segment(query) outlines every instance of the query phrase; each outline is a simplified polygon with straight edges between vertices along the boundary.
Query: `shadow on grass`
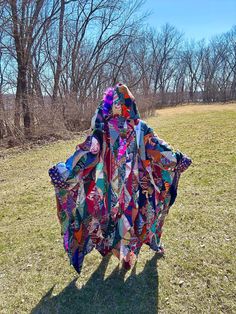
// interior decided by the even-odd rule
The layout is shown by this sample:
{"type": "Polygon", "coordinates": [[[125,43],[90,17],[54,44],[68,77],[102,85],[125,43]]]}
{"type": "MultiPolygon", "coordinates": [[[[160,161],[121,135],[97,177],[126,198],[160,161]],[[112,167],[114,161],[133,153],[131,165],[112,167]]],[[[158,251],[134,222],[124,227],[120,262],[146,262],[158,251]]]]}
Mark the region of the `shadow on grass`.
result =
{"type": "Polygon", "coordinates": [[[48,313],[57,313],[61,314],[72,313],[77,313],[81,314],[86,313],[90,314],[94,313],[98,314],[103,313],[158,313],[158,281],[157,262],[158,256],[154,255],[151,260],[146,263],[142,272],[136,275],[136,266],[132,269],[129,277],[124,281],[126,270],[120,269],[118,265],[109,276],[105,280],[104,275],[109,261],[109,257],[103,258],[97,269],[83,287],[79,288],[75,285],[79,283],[79,277],[74,279],[69,285],[56,296],[52,295],[54,286],[46,293],[37,305],[31,312],[31,314],[48,313]]]}

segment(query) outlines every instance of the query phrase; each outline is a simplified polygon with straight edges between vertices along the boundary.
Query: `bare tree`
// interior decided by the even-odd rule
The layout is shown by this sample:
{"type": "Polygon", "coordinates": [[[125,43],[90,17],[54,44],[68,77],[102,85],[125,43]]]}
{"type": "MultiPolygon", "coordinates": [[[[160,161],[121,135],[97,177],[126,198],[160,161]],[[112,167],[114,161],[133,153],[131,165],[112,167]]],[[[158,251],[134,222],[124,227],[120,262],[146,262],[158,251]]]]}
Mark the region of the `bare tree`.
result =
{"type": "Polygon", "coordinates": [[[22,107],[23,113],[23,124],[26,137],[30,135],[33,121],[32,110],[31,110],[28,97],[29,93],[27,79],[32,54],[32,50],[37,44],[39,40],[41,40],[42,36],[47,28],[50,24],[52,19],[58,10],[58,5],[57,1],[49,1],[48,3],[44,0],[40,0],[36,2],[31,0],[27,0],[20,2],[16,0],[5,1],[5,13],[6,27],[5,29],[14,40],[16,54],[15,55],[17,63],[17,72],[18,70],[17,78],[16,97],[15,120],[15,126],[20,128],[20,112],[22,107]],[[44,8],[44,17],[40,16],[40,14],[44,8]]]}
{"type": "Polygon", "coordinates": [[[140,14],[139,10],[144,2],[140,0],[36,0],[1,0],[0,8],[0,139],[6,135],[6,108],[12,108],[6,102],[13,97],[4,94],[15,94],[14,115],[11,109],[9,124],[14,122],[15,130],[23,130],[26,138],[35,134],[40,126],[53,130],[58,125],[73,131],[87,127],[92,113],[104,89],[121,80],[136,90],[136,97],[144,101],[143,112],[149,108],[149,104],[161,105],[170,105],[188,101],[224,101],[236,99],[236,26],[226,33],[215,37],[207,44],[203,41],[187,43],[180,32],[173,25],[165,24],[159,31],[144,24],[145,14],[140,14]]]}
{"type": "Polygon", "coordinates": [[[62,70],[62,58],[63,48],[64,28],[64,24],[65,4],[65,0],[60,0],[60,8],[59,25],[58,48],[56,64],[56,68],[54,78],[54,82],[53,93],[52,98],[54,102],[57,100],[57,96],[59,88],[59,83],[60,77],[62,70]]]}
{"type": "Polygon", "coordinates": [[[0,139],[3,139],[3,137],[5,133],[4,109],[3,96],[2,92],[3,80],[2,62],[2,52],[0,49],[0,139]]]}
{"type": "Polygon", "coordinates": [[[160,90],[162,102],[164,102],[164,93],[167,92],[170,86],[171,80],[172,75],[175,70],[175,59],[178,53],[178,49],[181,43],[182,39],[182,34],[178,32],[176,28],[166,23],[162,28],[160,32],[156,34],[154,32],[151,38],[152,48],[153,52],[152,61],[155,68],[153,72],[153,87],[155,95],[160,90]]]}
{"type": "Polygon", "coordinates": [[[204,41],[199,41],[201,42],[196,43],[192,41],[189,45],[188,43],[187,46],[182,55],[181,62],[182,62],[186,65],[186,69],[185,76],[186,74],[187,87],[189,91],[189,101],[193,102],[195,100],[194,96],[196,92],[200,90],[200,82],[202,78],[202,74],[201,67],[203,61],[204,49],[204,45],[205,45],[204,41]]]}

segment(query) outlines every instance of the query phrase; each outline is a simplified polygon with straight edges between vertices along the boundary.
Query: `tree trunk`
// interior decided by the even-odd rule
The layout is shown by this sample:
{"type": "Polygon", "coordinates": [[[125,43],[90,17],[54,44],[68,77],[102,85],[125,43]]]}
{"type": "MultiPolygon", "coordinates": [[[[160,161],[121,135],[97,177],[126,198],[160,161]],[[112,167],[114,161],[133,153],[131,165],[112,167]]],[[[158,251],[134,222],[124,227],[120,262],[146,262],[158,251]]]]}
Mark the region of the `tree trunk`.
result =
{"type": "Polygon", "coordinates": [[[0,139],[3,139],[5,133],[5,129],[4,114],[4,107],[2,94],[1,89],[0,87],[0,139]]]}
{"type": "Polygon", "coordinates": [[[22,65],[21,64],[18,68],[17,86],[16,97],[15,118],[15,126],[19,128],[20,128],[20,110],[22,107],[23,115],[23,119],[24,133],[26,137],[29,137],[31,134],[32,119],[29,108],[28,99],[27,78],[27,67],[22,65]]]}
{"type": "Polygon", "coordinates": [[[63,42],[64,24],[64,19],[65,5],[65,1],[63,0],[61,0],[60,18],[59,21],[59,37],[58,46],[57,63],[56,70],[54,78],[54,84],[53,93],[53,97],[52,95],[53,102],[55,102],[57,98],[59,88],[60,74],[61,76],[62,66],[62,60],[63,42]]]}

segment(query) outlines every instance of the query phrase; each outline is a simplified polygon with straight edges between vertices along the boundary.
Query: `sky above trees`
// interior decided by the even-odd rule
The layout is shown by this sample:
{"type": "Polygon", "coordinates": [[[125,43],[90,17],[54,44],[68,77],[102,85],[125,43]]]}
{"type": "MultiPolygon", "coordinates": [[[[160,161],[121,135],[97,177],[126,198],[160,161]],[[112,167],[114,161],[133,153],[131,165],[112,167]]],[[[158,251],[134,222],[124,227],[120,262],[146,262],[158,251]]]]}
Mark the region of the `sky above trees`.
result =
{"type": "MultiPolygon", "coordinates": [[[[156,99],[156,103],[164,104],[199,101],[210,102],[236,100],[236,26],[228,20],[229,26],[224,26],[223,19],[217,18],[209,8],[218,12],[219,6],[213,5],[211,0],[206,0],[205,8],[199,0],[197,9],[183,0],[148,1],[136,0],[83,0],[79,1],[55,0],[29,0],[25,1],[9,0],[0,4],[0,96],[6,94],[15,94],[14,128],[20,131],[23,124],[24,136],[29,137],[33,134],[35,122],[40,120],[41,125],[46,121],[44,112],[45,104],[51,103],[49,109],[60,106],[62,121],[69,121],[69,128],[75,129],[75,125],[80,126],[81,113],[85,122],[91,120],[84,117],[90,114],[107,86],[112,86],[118,82],[124,82],[130,87],[136,89],[139,94],[145,97],[145,105],[148,96],[152,97],[150,104],[156,99]],[[211,41],[197,41],[203,38],[208,39],[217,34],[211,41]],[[151,14],[145,20],[145,12],[149,9],[151,14]],[[35,113],[40,107],[43,114],[35,113]],[[75,121],[75,112],[78,116],[75,121]],[[195,41],[189,41],[192,37],[195,41]]],[[[0,115],[9,101],[0,97],[0,115]]],[[[52,109],[47,124],[52,124],[54,120],[54,109],[52,109]]],[[[6,124],[0,116],[0,128],[6,124]]],[[[230,1],[224,0],[225,7],[230,1]]],[[[222,8],[221,17],[225,16],[222,8]]]]}
{"type": "Polygon", "coordinates": [[[236,0],[147,0],[142,9],[150,11],[150,15],[147,20],[150,26],[157,28],[166,23],[173,25],[180,31],[184,32],[186,39],[190,39],[200,40],[204,37],[207,41],[213,36],[226,32],[234,25],[236,24],[236,0]]]}

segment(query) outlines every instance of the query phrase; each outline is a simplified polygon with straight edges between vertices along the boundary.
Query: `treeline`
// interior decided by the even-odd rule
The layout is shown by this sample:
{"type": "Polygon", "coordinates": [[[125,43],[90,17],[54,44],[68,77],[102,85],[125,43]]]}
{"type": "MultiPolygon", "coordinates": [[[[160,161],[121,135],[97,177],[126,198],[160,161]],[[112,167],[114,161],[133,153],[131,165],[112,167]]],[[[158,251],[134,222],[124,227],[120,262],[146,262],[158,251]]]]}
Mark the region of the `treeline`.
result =
{"type": "Polygon", "coordinates": [[[174,26],[167,24],[160,29],[153,29],[145,24],[145,16],[141,10],[144,1],[111,0],[7,0],[0,3],[0,138],[9,135],[13,136],[31,137],[41,130],[54,130],[61,127],[71,130],[78,130],[86,126],[105,88],[120,81],[125,83],[135,92],[141,111],[151,110],[153,106],[174,104],[199,101],[204,102],[236,100],[236,25],[226,33],[216,36],[207,44],[204,40],[197,42],[187,42],[182,34],[174,26]]]}

